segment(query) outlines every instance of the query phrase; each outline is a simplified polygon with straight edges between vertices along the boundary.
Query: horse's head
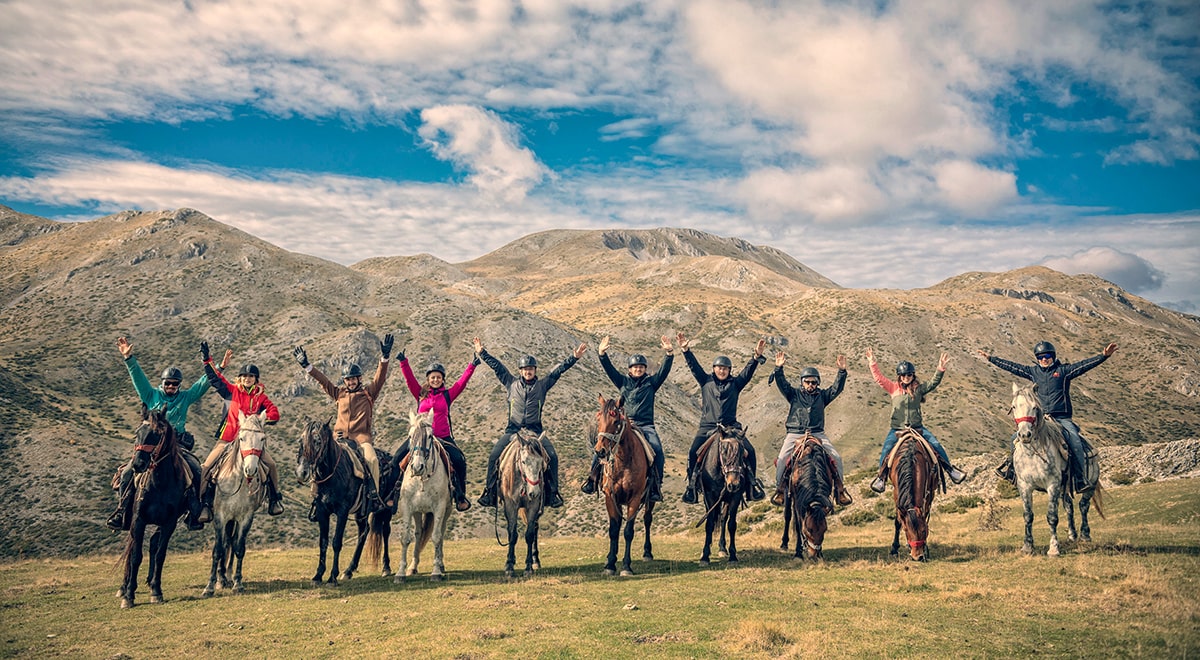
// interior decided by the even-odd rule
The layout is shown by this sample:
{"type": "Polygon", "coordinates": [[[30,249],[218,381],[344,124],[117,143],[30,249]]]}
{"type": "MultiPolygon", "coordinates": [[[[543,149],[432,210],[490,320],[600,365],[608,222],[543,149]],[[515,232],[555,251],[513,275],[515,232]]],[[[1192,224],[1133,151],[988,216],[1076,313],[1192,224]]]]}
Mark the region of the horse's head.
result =
{"type": "Polygon", "coordinates": [[[823,539],[827,530],[827,512],[824,505],[819,501],[810,502],[803,518],[802,529],[805,541],[805,551],[809,559],[816,561],[822,558],[822,549],[823,539]]]}
{"type": "Polygon", "coordinates": [[[515,441],[519,443],[516,454],[514,466],[518,476],[523,480],[525,492],[532,497],[541,492],[543,474],[548,461],[548,457],[541,443],[541,438],[546,434],[535,435],[522,429],[516,434],[515,441]]]}
{"type": "Polygon", "coordinates": [[[237,440],[242,461],[243,476],[249,479],[259,472],[260,460],[265,447],[266,437],[265,425],[267,412],[264,411],[258,414],[246,415],[239,411],[239,425],[237,440]]]}
{"type": "Polygon", "coordinates": [[[296,474],[300,483],[309,483],[316,478],[317,467],[322,459],[326,457],[333,440],[329,421],[309,420],[301,434],[297,454],[296,474]]]}
{"type": "Polygon", "coordinates": [[[745,439],[745,430],[734,426],[718,425],[716,433],[720,433],[717,447],[719,464],[724,476],[725,488],[726,492],[740,492],[744,484],[744,466],[745,450],[743,446],[745,439]]]}
{"type": "Polygon", "coordinates": [[[600,410],[597,415],[597,435],[594,450],[598,456],[604,457],[619,444],[621,436],[627,427],[628,421],[624,413],[623,405],[624,399],[620,397],[616,399],[606,399],[601,395],[599,396],[600,410]]]}
{"type": "Polygon", "coordinates": [[[1036,394],[1036,387],[1031,385],[1023,387],[1013,382],[1013,398],[1010,411],[1017,428],[1017,441],[1022,442],[1031,439],[1042,415],[1041,407],[1036,394]]]}
{"type": "Polygon", "coordinates": [[[407,470],[414,476],[426,476],[426,471],[432,469],[430,458],[433,448],[432,411],[420,414],[409,412],[409,423],[408,444],[410,452],[407,470]]]}
{"type": "Polygon", "coordinates": [[[135,443],[132,467],[136,473],[144,472],[174,449],[174,431],[167,419],[165,410],[161,408],[151,410],[143,406],[143,422],[135,431],[135,443]]]}
{"type": "Polygon", "coordinates": [[[912,560],[923,561],[927,559],[926,544],[929,531],[928,524],[929,507],[932,501],[934,485],[935,467],[927,452],[919,446],[914,432],[902,433],[900,442],[904,444],[891,470],[897,520],[904,531],[912,560]]]}

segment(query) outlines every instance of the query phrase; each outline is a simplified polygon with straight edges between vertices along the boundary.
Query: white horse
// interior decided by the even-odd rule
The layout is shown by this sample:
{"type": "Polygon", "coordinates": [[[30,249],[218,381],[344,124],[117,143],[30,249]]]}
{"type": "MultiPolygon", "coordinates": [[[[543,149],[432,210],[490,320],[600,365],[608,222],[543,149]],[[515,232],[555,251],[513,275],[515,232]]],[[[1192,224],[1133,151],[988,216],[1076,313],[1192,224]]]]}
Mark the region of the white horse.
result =
{"type": "MultiPolygon", "coordinates": [[[[1020,386],[1014,382],[1011,412],[1017,428],[1013,454],[1013,466],[1016,484],[1024,505],[1025,534],[1023,552],[1031,555],[1034,551],[1032,530],[1033,514],[1032,498],[1034,490],[1047,493],[1048,499],[1046,518],[1051,532],[1048,556],[1060,555],[1057,533],[1059,500],[1063,500],[1067,507],[1071,507],[1067,486],[1069,475],[1065,444],[1061,425],[1051,417],[1044,414],[1037,399],[1035,385],[1020,386]]],[[[1074,536],[1073,523],[1070,535],[1074,536]]]]}
{"type": "Polygon", "coordinates": [[[452,504],[448,463],[441,445],[434,437],[431,426],[432,411],[418,415],[410,412],[409,447],[408,464],[405,470],[398,500],[399,519],[401,526],[401,565],[406,568],[393,579],[398,584],[408,576],[417,574],[421,551],[431,539],[434,547],[434,562],[430,580],[444,580],[443,542],[452,504]],[[409,546],[416,542],[411,563],[407,559],[409,546]]]}
{"type": "Polygon", "coordinates": [[[247,416],[239,412],[239,429],[235,448],[230,447],[212,475],[216,485],[213,506],[213,528],[215,537],[209,583],[201,594],[205,597],[213,595],[219,576],[221,589],[232,588],[235,593],[243,592],[242,567],[246,546],[246,542],[255,514],[263,502],[266,490],[267,468],[260,461],[266,443],[266,411],[247,416]],[[233,581],[228,578],[227,571],[235,561],[233,581]]]}

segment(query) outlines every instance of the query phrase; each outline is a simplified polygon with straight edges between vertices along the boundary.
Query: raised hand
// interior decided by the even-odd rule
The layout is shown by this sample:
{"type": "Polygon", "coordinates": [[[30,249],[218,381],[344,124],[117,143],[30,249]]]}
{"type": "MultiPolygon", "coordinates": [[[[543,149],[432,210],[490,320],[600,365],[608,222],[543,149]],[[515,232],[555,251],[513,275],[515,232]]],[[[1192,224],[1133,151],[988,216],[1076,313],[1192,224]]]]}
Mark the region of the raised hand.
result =
{"type": "Polygon", "coordinates": [[[598,347],[598,355],[605,355],[608,349],[610,340],[609,336],[604,336],[600,341],[598,347]]]}
{"type": "Polygon", "coordinates": [[[673,347],[670,338],[666,335],[662,335],[660,339],[661,345],[664,350],[669,354],[673,352],[673,347]]]}
{"type": "Polygon", "coordinates": [[[380,348],[383,360],[386,360],[390,358],[390,354],[394,344],[394,336],[390,333],[384,335],[384,337],[380,344],[380,348]]]}
{"type": "Polygon", "coordinates": [[[775,364],[777,367],[781,367],[785,365],[786,359],[786,354],[782,351],[778,351],[775,356],[775,364]]]}
{"type": "Polygon", "coordinates": [[[872,348],[868,347],[865,352],[866,357],[869,363],[875,363],[876,359],[872,348]]]}
{"type": "Polygon", "coordinates": [[[842,354],[839,354],[836,359],[836,365],[839,370],[846,370],[848,364],[846,356],[842,354]]]}
{"type": "Polygon", "coordinates": [[[1107,357],[1109,357],[1115,353],[1119,346],[1115,343],[1109,343],[1103,350],[1103,354],[1107,357]]]}
{"type": "Polygon", "coordinates": [[[202,341],[200,344],[200,352],[203,362],[208,363],[211,359],[210,351],[207,341],[202,341]]]}
{"type": "Polygon", "coordinates": [[[298,364],[303,368],[307,369],[310,365],[304,348],[299,346],[294,348],[293,355],[298,364]]]}
{"type": "Polygon", "coordinates": [[[222,371],[227,368],[233,356],[233,352],[231,349],[227,349],[219,366],[222,371]]]}
{"type": "Polygon", "coordinates": [[[585,354],[587,346],[586,343],[581,343],[575,350],[573,354],[576,359],[581,358],[585,354]]]}
{"type": "Polygon", "coordinates": [[[761,358],[765,349],[766,343],[765,338],[760,338],[756,345],[754,350],[754,354],[756,358],[761,358]]]}
{"type": "Polygon", "coordinates": [[[938,365],[937,369],[944,372],[949,361],[949,353],[943,352],[940,356],[938,365]]]}
{"type": "Polygon", "coordinates": [[[688,352],[690,349],[690,342],[682,332],[678,332],[676,340],[682,352],[688,352]]]}
{"type": "Polygon", "coordinates": [[[990,354],[986,351],[982,349],[977,349],[976,353],[980,356],[986,360],[990,359],[990,354]]]}
{"type": "Polygon", "coordinates": [[[477,337],[473,337],[473,347],[476,354],[479,355],[484,351],[484,349],[480,339],[477,337]]]}
{"type": "Polygon", "coordinates": [[[127,360],[132,356],[133,351],[132,346],[125,337],[119,337],[117,341],[117,347],[123,358],[127,360]]]}

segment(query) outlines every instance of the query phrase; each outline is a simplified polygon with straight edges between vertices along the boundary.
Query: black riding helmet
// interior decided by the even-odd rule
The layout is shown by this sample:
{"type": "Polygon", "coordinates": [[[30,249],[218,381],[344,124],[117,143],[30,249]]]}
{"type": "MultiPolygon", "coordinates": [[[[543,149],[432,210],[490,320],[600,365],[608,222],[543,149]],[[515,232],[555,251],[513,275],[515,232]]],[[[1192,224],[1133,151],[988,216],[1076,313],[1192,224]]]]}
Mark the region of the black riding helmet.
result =
{"type": "Polygon", "coordinates": [[[162,372],[161,379],[163,381],[176,381],[177,383],[182,381],[182,371],[177,367],[172,366],[167,368],[162,372]]]}
{"type": "Polygon", "coordinates": [[[520,359],[518,366],[519,370],[520,369],[531,367],[537,368],[537,360],[531,355],[526,355],[520,359]]]}
{"type": "Polygon", "coordinates": [[[354,377],[362,377],[362,371],[359,365],[355,363],[351,363],[343,369],[342,374],[343,379],[354,377]]]}
{"type": "Polygon", "coordinates": [[[915,376],[916,372],[915,367],[911,362],[905,361],[901,361],[896,368],[896,372],[897,376],[907,375],[911,375],[915,376]]]}
{"type": "Polygon", "coordinates": [[[729,357],[722,355],[715,357],[712,366],[714,367],[721,366],[725,367],[732,368],[732,363],[729,357]]]}
{"type": "Polygon", "coordinates": [[[445,374],[445,370],[444,366],[440,363],[431,363],[424,374],[428,377],[432,373],[436,372],[441,373],[444,378],[445,374]]]}
{"type": "Polygon", "coordinates": [[[239,371],[237,376],[252,375],[257,379],[260,378],[260,373],[259,369],[256,365],[247,363],[243,365],[239,371]]]}
{"type": "Polygon", "coordinates": [[[807,378],[815,378],[817,382],[819,386],[821,378],[818,370],[814,367],[805,367],[800,374],[801,381],[807,378]]]}
{"type": "Polygon", "coordinates": [[[645,356],[641,354],[635,354],[629,357],[627,366],[630,367],[638,365],[647,366],[647,360],[645,356]]]}
{"type": "Polygon", "coordinates": [[[1048,354],[1053,358],[1056,354],[1056,349],[1052,343],[1045,341],[1040,341],[1034,346],[1033,351],[1035,357],[1041,355],[1048,354]]]}

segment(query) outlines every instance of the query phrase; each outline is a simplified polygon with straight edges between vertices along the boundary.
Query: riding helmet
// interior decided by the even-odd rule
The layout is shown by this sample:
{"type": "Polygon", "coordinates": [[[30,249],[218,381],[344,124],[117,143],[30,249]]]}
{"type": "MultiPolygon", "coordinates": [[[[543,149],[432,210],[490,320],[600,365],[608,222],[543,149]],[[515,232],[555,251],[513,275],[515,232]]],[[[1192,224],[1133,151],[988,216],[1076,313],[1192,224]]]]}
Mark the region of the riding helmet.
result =
{"type": "Polygon", "coordinates": [[[537,368],[537,360],[531,355],[526,355],[519,360],[518,368],[521,369],[529,367],[537,368]]]}
{"type": "Polygon", "coordinates": [[[637,366],[635,365],[647,366],[647,360],[645,356],[641,354],[634,354],[629,357],[628,362],[628,367],[637,366]]]}
{"type": "Polygon", "coordinates": [[[445,377],[445,370],[444,366],[440,363],[431,363],[425,372],[427,377],[432,373],[436,372],[440,373],[445,377]]]}
{"type": "Polygon", "coordinates": [[[1049,342],[1045,341],[1041,341],[1034,346],[1033,351],[1035,357],[1039,355],[1048,354],[1052,356],[1056,355],[1056,348],[1049,342]]]}
{"type": "Polygon", "coordinates": [[[260,373],[259,369],[256,365],[248,363],[242,366],[238,373],[238,376],[251,375],[257,379],[260,378],[260,373]]]}
{"type": "Polygon", "coordinates": [[[800,377],[802,381],[807,378],[816,378],[818,385],[821,379],[819,372],[815,367],[806,367],[800,372],[800,377]]]}
{"type": "Polygon", "coordinates": [[[915,376],[916,372],[915,367],[911,362],[905,361],[901,361],[896,368],[896,372],[897,376],[906,375],[911,375],[915,376]]]}
{"type": "Polygon", "coordinates": [[[166,369],[162,372],[161,381],[173,381],[182,382],[182,371],[177,367],[172,366],[166,369]]]}
{"type": "Polygon", "coordinates": [[[729,357],[722,355],[715,357],[712,367],[722,366],[725,367],[732,368],[732,363],[729,357]]]}
{"type": "Polygon", "coordinates": [[[359,365],[355,363],[351,363],[343,369],[342,374],[343,379],[354,377],[362,377],[362,371],[359,365]]]}

